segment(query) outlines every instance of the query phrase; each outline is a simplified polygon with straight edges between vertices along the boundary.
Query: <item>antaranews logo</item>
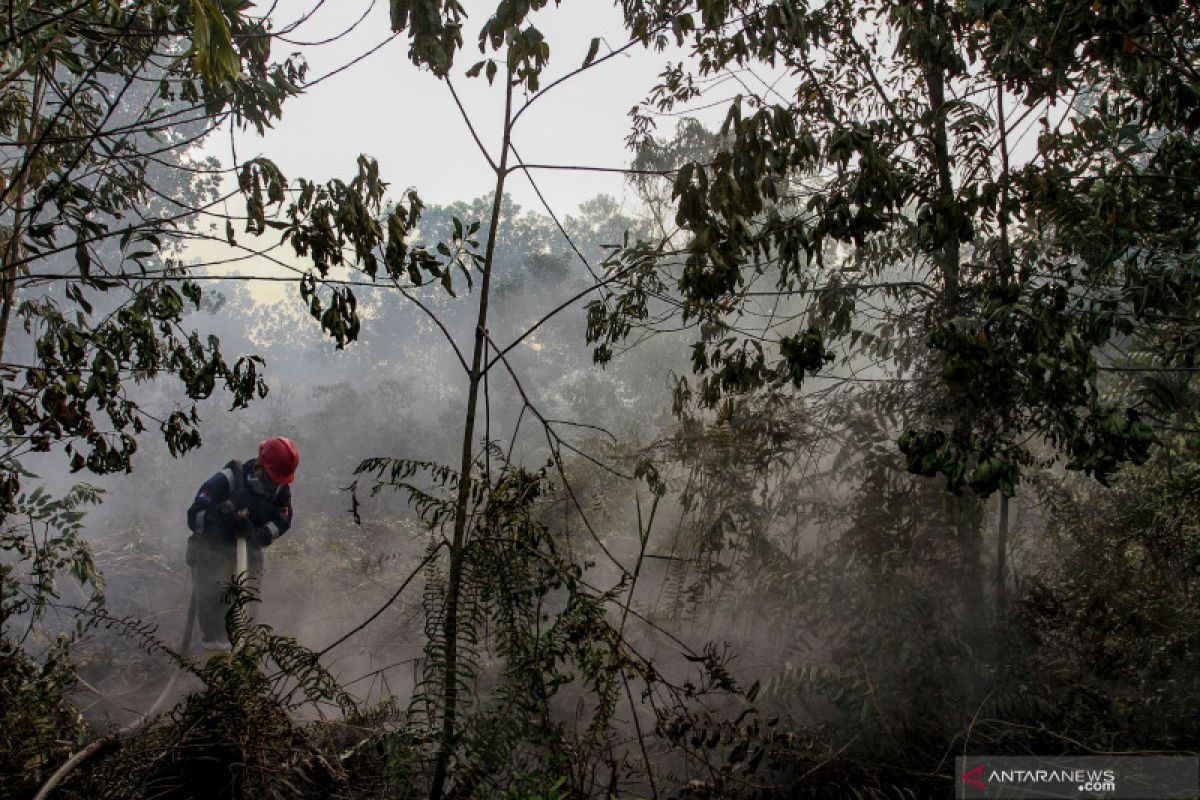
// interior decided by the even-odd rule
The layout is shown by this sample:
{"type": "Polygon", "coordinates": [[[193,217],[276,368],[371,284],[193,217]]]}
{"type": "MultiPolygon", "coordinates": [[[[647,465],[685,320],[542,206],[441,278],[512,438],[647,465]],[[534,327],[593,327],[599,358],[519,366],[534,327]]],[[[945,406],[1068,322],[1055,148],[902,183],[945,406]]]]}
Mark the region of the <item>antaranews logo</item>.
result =
{"type": "Polygon", "coordinates": [[[983,774],[986,767],[982,764],[962,773],[960,777],[962,781],[971,786],[981,789],[987,788],[983,782],[984,779],[983,774]]]}
{"type": "Polygon", "coordinates": [[[961,798],[1119,798],[1123,800],[1138,798],[1195,798],[1200,787],[1200,760],[1195,756],[1119,756],[1053,757],[976,756],[956,758],[956,797],[961,798]]]}

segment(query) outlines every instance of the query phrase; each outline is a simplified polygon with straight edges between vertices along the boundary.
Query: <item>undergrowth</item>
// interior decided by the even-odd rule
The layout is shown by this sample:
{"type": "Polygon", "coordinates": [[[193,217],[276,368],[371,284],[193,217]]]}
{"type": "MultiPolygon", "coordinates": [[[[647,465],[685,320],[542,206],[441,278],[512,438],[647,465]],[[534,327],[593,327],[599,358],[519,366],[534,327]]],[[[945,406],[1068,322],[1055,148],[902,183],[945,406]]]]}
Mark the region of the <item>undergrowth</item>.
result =
{"type": "MultiPolygon", "coordinates": [[[[953,535],[953,515],[938,517],[935,490],[913,477],[871,485],[869,495],[849,499],[849,531],[791,556],[764,540],[741,561],[709,559],[726,570],[759,568],[759,580],[741,607],[754,607],[787,657],[746,686],[736,652],[714,645],[683,656],[692,672],[666,675],[625,634],[636,575],[627,576],[606,592],[591,588],[589,568],[562,549],[561,533],[548,524],[565,501],[545,474],[501,466],[477,507],[467,563],[459,679],[469,704],[453,754],[451,796],[548,800],[654,794],[665,798],[928,797],[951,791],[956,754],[1040,755],[1194,751],[1200,744],[1191,722],[1200,711],[1200,576],[1200,475],[1190,462],[1172,463],[1164,456],[1144,466],[1127,468],[1113,487],[1047,480],[1034,484],[1042,521],[1006,612],[980,618],[964,612],[955,560],[938,549],[953,535]]],[[[360,708],[310,650],[252,620],[245,610],[257,599],[248,586],[231,586],[227,624],[234,650],[200,664],[174,652],[143,622],[111,617],[97,604],[80,610],[81,628],[107,626],[193,675],[200,687],[167,713],[114,742],[62,784],[56,796],[79,798],[371,798],[423,796],[437,739],[442,572],[433,558],[424,562],[425,609],[430,631],[421,684],[410,702],[394,697],[373,707],[360,708]]],[[[91,736],[68,698],[73,679],[69,636],[54,640],[35,657],[22,650],[9,622],[1,662],[4,797],[30,796],[55,766],[91,736]]],[[[690,619],[729,595],[719,571],[691,603],[690,619]]],[[[666,579],[695,583],[700,574],[671,574],[666,579]]],[[[644,548],[653,512],[637,531],[644,548]]]]}

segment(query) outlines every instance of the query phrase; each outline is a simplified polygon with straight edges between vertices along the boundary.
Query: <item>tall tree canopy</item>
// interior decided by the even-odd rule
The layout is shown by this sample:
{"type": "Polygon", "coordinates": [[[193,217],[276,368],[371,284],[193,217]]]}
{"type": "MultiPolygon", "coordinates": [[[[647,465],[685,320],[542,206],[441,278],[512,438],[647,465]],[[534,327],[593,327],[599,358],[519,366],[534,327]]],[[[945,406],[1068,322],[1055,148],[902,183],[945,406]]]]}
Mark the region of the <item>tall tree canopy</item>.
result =
{"type": "Polygon", "coordinates": [[[899,442],[912,471],[944,475],[951,490],[1009,494],[1046,444],[1071,467],[1104,479],[1122,462],[1143,460],[1153,439],[1151,424],[1186,401],[1173,377],[1196,368],[1196,221],[1193,198],[1200,84],[1189,44],[1197,39],[1197,12],[1179,3],[839,2],[821,4],[623,2],[629,27],[659,46],[664,25],[689,44],[694,58],[668,70],[636,117],[635,141],[647,142],[655,112],[687,106],[717,74],[744,75],[744,91],[731,101],[713,156],[672,165],[683,261],[647,257],[643,248],[630,250],[625,261],[643,265],[625,293],[593,304],[591,332],[600,359],[648,313],[640,297],[666,292],[680,299],[679,314],[697,330],[693,361],[696,385],[681,384],[682,395],[708,408],[763,386],[799,385],[839,358],[832,374],[907,380],[910,403],[899,442]],[[1106,394],[1108,372],[1136,370],[1145,393],[1106,394]]]}

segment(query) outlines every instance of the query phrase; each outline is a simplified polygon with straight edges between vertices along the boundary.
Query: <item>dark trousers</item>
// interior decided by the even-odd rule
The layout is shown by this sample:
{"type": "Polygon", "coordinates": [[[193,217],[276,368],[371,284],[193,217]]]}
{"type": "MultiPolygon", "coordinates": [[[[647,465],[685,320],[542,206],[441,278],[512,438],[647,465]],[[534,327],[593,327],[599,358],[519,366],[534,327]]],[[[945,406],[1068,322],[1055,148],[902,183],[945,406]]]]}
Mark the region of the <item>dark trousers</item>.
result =
{"type": "MultiPolygon", "coordinates": [[[[197,616],[202,637],[205,641],[226,641],[225,617],[228,607],[221,602],[221,596],[233,579],[236,568],[236,546],[233,541],[207,535],[193,536],[188,541],[188,562],[191,566],[197,603],[197,616]]],[[[263,558],[261,548],[249,543],[248,548],[248,564],[251,582],[256,586],[263,572],[263,558]]]]}

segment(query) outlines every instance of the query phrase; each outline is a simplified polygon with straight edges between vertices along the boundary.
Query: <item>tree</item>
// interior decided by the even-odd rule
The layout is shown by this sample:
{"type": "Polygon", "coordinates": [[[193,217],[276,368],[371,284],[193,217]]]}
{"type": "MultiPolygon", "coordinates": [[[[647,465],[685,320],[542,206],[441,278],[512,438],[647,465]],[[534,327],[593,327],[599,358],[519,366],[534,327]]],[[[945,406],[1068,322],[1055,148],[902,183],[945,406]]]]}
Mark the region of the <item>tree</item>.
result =
{"type": "MultiPolygon", "coordinates": [[[[690,39],[694,63],[669,69],[635,117],[635,140],[647,145],[656,111],[675,109],[700,96],[702,79],[736,74],[745,90],[730,103],[713,155],[679,163],[672,184],[682,259],[647,257],[645,248],[633,248],[617,263],[642,265],[623,289],[593,304],[590,331],[598,360],[649,315],[645,297],[677,297],[680,318],[694,330],[693,379],[679,383],[682,401],[710,410],[752,392],[813,383],[824,394],[826,375],[852,388],[860,377],[898,381],[898,444],[912,472],[944,476],[951,492],[1013,495],[1024,471],[1050,457],[1105,481],[1121,463],[1144,460],[1154,439],[1144,396],[1106,392],[1108,370],[1145,370],[1157,380],[1195,368],[1191,320],[1195,307],[1193,219],[1187,199],[1194,161],[1195,13],[1171,2],[1133,8],[1105,5],[922,2],[799,4],[625,3],[626,22],[648,45],[661,46],[649,26],[666,19],[690,39]],[[1147,361],[1130,365],[1122,350],[1135,334],[1147,361]],[[1021,141],[1034,125],[1042,129],[1033,153],[1021,141]]],[[[980,543],[966,513],[959,539],[966,574],[980,575],[980,543]]]]}
{"type": "Polygon", "coordinates": [[[0,354],[6,359],[2,394],[5,446],[0,507],[9,507],[20,484],[15,461],[21,454],[62,445],[74,469],[100,473],[129,469],[135,434],[156,423],[174,453],[199,444],[196,409],[180,407],[159,419],[141,407],[127,387],[161,375],[175,375],[193,402],[224,386],[237,408],[266,391],[253,357],[227,363],[216,340],[204,341],[181,325],[185,304],[200,302],[202,292],[172,257],[173,244],[201,207],[212,203],[211,166],[189,163],[189,150],[226,120],[261,130],[280,114],[282,100],[298,91],[305,69],[296,61],[270,62],[271,33],[267,21],[247,16],[248,4],[233,2],[20,2],[13,0],[0,9],[0,136],[5,140],[0,167],[3,273],[0,277],[0,354]],[[14,356],[11,328],[20,319],[30,339],[14,356]]]}
{"type": "MultiPolygon", "coordinates": [[[[289,201],[287,180],[271,162],[260,158],[242,167],[241,182],[249,197],[248,231],[260,233],[273,228],[311,266],[300,283],[311,314],[341,348],[361,336],[365,318],[359,311],[360,284],[385,285],[421,310],[452,351],[465,392],[459,450],[451,464],[392,457],[364,459],[357,473],[373,492],[388,488],[404,492],[428,526],[425,675],[410,710],[433,746],[430,798],[471,794],[498,772],[497,760],[513,771],[533,760],[553,771],[567,770],[564,733],[550,704],[576,674],[592,714],[579,752],[598,759],[605,752],[613,787],[627,755],[610,755],[616,705],[627,701],[634,716],[644,715],[629,684],[639,680],[649,695],[663,689],[676,698],[736,689],[719,653],[688,653],[705,677],[679,686],[669,685],[630,645],[624,630],[640,566],[628,568],[603,544],[569,478],[564,450],[619,476],[630,477],[568,441],[567,433],[595,426],[550,418],[517,364],[517,347],[603,283],[569,228],[548,212],[591,278],[563,279],[561,259],[549,254],[539,283],[551,293],[567,283],[582,285],[544,313],[523,315],[505,340],[493,307],[517,281],[502,257],[500,242],[522,221],[510,215],[503,196],[508,180],[525,169],[511,137],[525,109],[572,75],[620,53],[597,58],[598,40],[578,68],[543,88],[540,82],[551,49],[529,17],[546,3],[505,3],[482,25],[479,42],[483,58],[466,70],[466,77],[488,81],[503,93],[504,108],[498,149],[475,140],[496,181],[487,208],[451,214],[447,231],[430,230],[433,217],[414,190],[385,207],[386,187],[373,160],[363,156],[353,179],[317,185],[302,180],[289,201]],[[573,527],[581,527],[618,576],[610,589],[593,587],[584,576],[589,550],[570,541],[573,527]],[[492,714],[471,705],[486,644],[500,663],[492,714]],[[517,417],[510,442],[497,441],[492,398],[502,380],[513,395],[517,417]],[[546,466],[529,468],[513,447],[523,421],[545,442],[546,466]],[[469,292],[475,309],[465,314],[437,294],[469,292]],[[521,730],[537,730],[534,741],[521,740],[521,730]],[[622,610],[613,623],[612,605],[622,610]]],[[[392,27],[408,36],[410,57],[455,91],[450,74],[462,45],[463,9],[452,1],[441,6],[396,1],[392,6],[392,27]]],[[[638,526],[637,566],[644,560],[652,514],[638,526]]],[[[640,759],[652,785],[654,778],[644,739],[639,735],[640,759]]],[[[598,780],[594,770],[578,780],[593,788],[598,780]]],[[[476,130],[465,108],[464,123],[476,130]]]]}

